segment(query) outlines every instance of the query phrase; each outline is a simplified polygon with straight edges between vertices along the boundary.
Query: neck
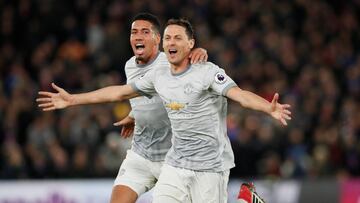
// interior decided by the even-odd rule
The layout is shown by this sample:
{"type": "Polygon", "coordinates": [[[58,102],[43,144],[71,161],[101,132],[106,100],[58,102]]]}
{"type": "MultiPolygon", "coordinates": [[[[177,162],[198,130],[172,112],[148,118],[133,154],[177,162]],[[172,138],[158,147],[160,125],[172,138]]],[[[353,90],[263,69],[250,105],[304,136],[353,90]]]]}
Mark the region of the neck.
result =
{"type": "Polygon", "coordinates": [[[190,63],[190,61],[188,57],[185,58],[180,62],[176,64],[171,63],[171,70],[172,74],[178,74],[184,72],[189,67],[190,63]]]}

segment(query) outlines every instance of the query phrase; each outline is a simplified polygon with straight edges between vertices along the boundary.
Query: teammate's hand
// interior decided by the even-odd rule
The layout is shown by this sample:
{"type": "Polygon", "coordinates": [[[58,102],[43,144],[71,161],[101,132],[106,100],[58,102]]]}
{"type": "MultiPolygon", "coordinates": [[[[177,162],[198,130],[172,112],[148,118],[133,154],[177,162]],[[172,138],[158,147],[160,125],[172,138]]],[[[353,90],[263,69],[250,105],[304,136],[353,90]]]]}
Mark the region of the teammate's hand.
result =
{"type": "Polygon", "coordinates": [[[290,105],[288,104],[282,104],[278,103],[279,95],[280,94],[276,93],[273,98],[271,103],[271,107],[270,113],[272,117],[278,120],[284,125],[286,126],[287,125],[287,121],[285,120],[291,120],[291,112],[289,111],[290,105]]]}
{"type": "Polygon", "coordinates": [[[71,104],[73,99],[71,94],[70,94],[66,91],[53,83],[52,82],[52,86],[57,92],[55,93],[43,91],[38,92],[38,94],[42,97],[37,98],[35,102],[39,102],[38,107],[42,108],[43,111],[51,111],[57,109],[62,109],[67,107],[71,104]]]}
{"type": "Polygon", "coordinates": [[[192,64],[206,62],[208,58],[208,55],[206,50],[202,48],[197,48],[193,49],[189,55],[191,65],[192,64]]]}
{"type": "Polygon", "coordinates": [[[135,124],[135,120],[132,118],[128,116],[118,122],[114,123],[115,126],[122,126],[121,135],[122,137],[127,138],[131,136],[132,136],[134,129],[135,124]]]}

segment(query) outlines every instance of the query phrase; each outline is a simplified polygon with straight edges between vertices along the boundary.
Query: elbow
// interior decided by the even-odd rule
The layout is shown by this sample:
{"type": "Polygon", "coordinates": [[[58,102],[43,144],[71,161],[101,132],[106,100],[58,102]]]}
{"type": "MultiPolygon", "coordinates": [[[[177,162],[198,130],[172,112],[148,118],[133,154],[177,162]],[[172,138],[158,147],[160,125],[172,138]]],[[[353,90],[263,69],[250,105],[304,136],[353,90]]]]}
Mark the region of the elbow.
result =
{"type": "Polygon", "coordinates": [[[119,90],[118,88],[116,91],[118,93],[113,96],[113,101],[116,102],[125,100],[133,98],[137,93],[134,91],[133,90],[129,85],[124,85],[126,86],[121,86],[119,90]]]}
{"type": "Polygon", "coordinates": [[[122,101],[125,100],[133,98],[135,95],[136,94],[119,94],[119,96],[118,94],[114,100],[114,102],[122,101]]]}
{"type": "Polygon", "coordinates": [[[251,101],[245,96],[240,96],[237,101],[238,101],[238,102],[241,106],[245,108],[249,108],[251,105],[251,101]]]}
{"type": "Polygon", "coordinates": [[[125,100],[126,98],[126,96],[121,94],[119,95],[118,95],[114,98],[113,98],[112,102],[116,102],[125,100]]]}
{"type": "Polygon", "coordinates": [[[245,108],[249,108],[251,106],[249,104],[246,100],[242,100],[239,102],[241,106],[245,108]]]}

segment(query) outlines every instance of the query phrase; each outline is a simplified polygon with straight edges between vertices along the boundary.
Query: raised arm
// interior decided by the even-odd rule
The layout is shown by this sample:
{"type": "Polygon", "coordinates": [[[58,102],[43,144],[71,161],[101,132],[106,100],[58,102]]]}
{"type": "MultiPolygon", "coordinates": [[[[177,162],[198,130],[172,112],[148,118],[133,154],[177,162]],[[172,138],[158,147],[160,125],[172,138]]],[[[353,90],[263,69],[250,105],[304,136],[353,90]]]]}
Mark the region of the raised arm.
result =
{"type": "Polygon", "coordinates": [[[239,103],[244,107],[249,108],[255,110],[262,111],[269,114],[275,119],[280,121],[283,125],[287,125],[287,120],[291,120],[291,112],[289,111],[290,105],[288,104],[282,104],[278,103],[279,95],[278,93],[275,94],[273,98],[271,103],[266,100],[263,98],[249,91],[243,90],[238,87],[233,87],[228,90],[226,96],[229,98],[239,103]]]}
{"type": "Polygon", "coordinates": [[[77,94],[70,94],[65,90],[52,83],[52,87],[58,92],[54,92],[56,93],[50,92],[40,91],[38,94],[41,96],[35,100],[40,104],[38,106],[44,111],[51,111],[57,109],[62,109],[70,106],[88,104],[102,103],[119,101],[135,97],[140,95],[129,85],[117,86],[110,86],[93,91],[85,93],[77,94]]]}

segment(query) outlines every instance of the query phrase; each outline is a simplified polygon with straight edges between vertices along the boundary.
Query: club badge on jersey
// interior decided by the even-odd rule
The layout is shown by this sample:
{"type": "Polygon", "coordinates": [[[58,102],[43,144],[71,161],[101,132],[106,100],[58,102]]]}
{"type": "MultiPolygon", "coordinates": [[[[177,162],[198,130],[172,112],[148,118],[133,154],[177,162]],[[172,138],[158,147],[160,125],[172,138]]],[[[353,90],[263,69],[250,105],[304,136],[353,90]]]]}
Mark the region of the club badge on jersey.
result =
{"type": "Polygon", "coordinates": [[[194,92],[193,88],[194,89],[191,83],[188,83],[184,85],[184,93],[188,95],[192,94],[194,92]]]}

